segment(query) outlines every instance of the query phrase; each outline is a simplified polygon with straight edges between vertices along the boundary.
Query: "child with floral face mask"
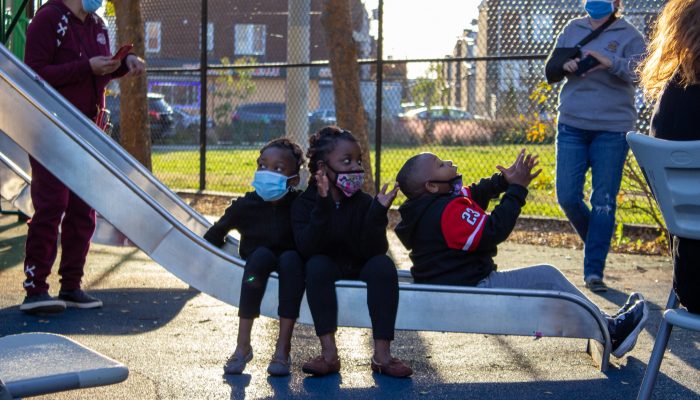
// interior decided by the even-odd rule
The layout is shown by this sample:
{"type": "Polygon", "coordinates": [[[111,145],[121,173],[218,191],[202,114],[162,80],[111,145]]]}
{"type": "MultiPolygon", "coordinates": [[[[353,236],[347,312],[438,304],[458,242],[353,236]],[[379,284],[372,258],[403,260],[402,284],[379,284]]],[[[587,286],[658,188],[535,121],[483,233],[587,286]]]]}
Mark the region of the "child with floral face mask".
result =
{"type": "Polygon", "coordinates": [[[371,363],[371,370],[395,377],[405,377],[412,374],[412,369],[390,354],[390,343],[394,337],[394,328],[398,305],[398,280],[395,264],[386,254],[388,247],[386,235],[388,209],[399,191],[397,185],[389,192],[386,184],[375,198],[361,190],[365,171],[362,164],[360,147],[351,133],[330,125],[311,136],[307,156],[312,177],[307,190],[296,199],[292,209],[292,223],[298,250],[307,261],[305,265],[307,298],[317,334],[321,342],[321,355],[305,363],[302,368],[304,372],[318,376],[340,372],[340,362],[335,341],[337,326],[337,301],[334,282],[341,279],[358,279],[367,283],[367,299],[372,325],[375,348],[371,363]]]}
{"type": "Polygon", "coordinates": [[[276,377],[290,374],[291,360],[290,356],[291,338],[295,322],[298,317],[304,290],[303,261],[295,249],[291,223],[291,206],[299,193],[292,188],[299,183],[298,173],[304,162],[303,152],[297,144],[283,138],[274,140],[265,145],[260,151],[252,184],[255,190],[232,202],[223,215],[205,234],[204,238],[216,246],[222,246],[229,231],[235,228],[240,233],[239,254],[246,262],[240,294],[238,335],[236,348],[224,367],[226,374],[241,374],[253,355],[251,344],[251,335],[254,319],[258,317],[269,274],[276,270],[279,275],[279,304],[280,330],[275,352],[268,368],[268,373],[276,377]]]}

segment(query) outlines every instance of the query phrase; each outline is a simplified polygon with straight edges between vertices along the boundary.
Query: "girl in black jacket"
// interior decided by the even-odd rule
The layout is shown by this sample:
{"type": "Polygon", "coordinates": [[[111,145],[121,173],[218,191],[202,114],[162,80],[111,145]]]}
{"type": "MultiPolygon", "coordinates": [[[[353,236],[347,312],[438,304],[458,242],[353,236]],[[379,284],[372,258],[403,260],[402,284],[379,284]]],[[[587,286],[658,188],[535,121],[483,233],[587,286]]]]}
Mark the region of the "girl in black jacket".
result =
{"type": "MultiPolygon", "coordinates": [[[[644,90],[648,100],[656,103],[651,122],[650,135],[661,139],[685,141],[700,140],[700,63],[700,2],[696,1],[670,0],[664,7],[658,18],[652,35],[647,58],[640,65],[641,86],[644,90]]],[[[700,314],[700,269],[697,264],[700,259],[700,241],[685,237],[672,236],[672,251],[674,262],[673,287],[682,305],[686,306],[689,312],[700,314]]]]}
{"type": "Polygon", "coordinates": [[[364,178],[360,147],[351,133],[336,127],[325,127],[311,137],[307,156],[312,177],[308,188],[295,202],[292,208],[292,221],[297,248],[306,260],[306,272],[307,298],[317,334],[321,342],[322,355],[307,362],[302,368],[304,372],[315,375],[323,375],[339,372],[340,366],[335,339],[337,327],[337,301],[334,282],[343,279],[359,279],[367,283],[367,300],[372,323],[375,348],[371,363],[372,370],[396,377],[408,377],[413,371],[400,360],[391,356],[390,343],[394,336],[394,327],[398,305],[398,278],[394,263],[386,254],[388,247],[386,235],[387,212],[398,191],[398,186],[387,193],[387,184],[375,198],[361,190],[364,178]]]}
{"type": "Polygon", "coordinates": [[[236,348],[224,367],[225,374],[241,374],[253,355],[251,344],[251,333],[254,320],[260,313],[260,307],[270,272],[277,271],[279,275],[279,304],[280,330],[275,352],[268,368],[268,374],[276,376],[289,375],[291,361],[290,354],[291,338],[295,322],[298,317],[304,289],[303,261],[295,249],[290,216],[292,204],[299,192],[291,189],[299,183],[299,171],[304,161],[302,150],[298,145],[286,139],[276,139],[265,145],[260,151],[253,186],[256,191],[246,193],[244,197],[233,201],[224,214],[205,234],[204,238],[216,246],[222,246],[229,231],[235,229],[240,232],[239,254],[246,262],[241,288],[239,311],[239,324],[236,348]]]}

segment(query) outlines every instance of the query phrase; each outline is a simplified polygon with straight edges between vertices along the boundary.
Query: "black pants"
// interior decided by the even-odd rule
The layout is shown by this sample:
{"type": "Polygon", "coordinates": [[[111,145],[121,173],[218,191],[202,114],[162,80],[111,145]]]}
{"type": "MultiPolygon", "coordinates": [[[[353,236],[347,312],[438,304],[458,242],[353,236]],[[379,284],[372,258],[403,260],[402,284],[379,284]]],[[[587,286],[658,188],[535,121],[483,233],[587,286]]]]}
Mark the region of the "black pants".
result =
{"type": "Polygon", "coordinates": [[[240,304],[238,317],[248,319],[253,319],[258,317],[260,313],[260,307],[267,284],[269,276],[272,271],[277,271],[279,276],[279,298],[278,315],[282,318],[296,319],[299,315],[300,304],[304,293],[304,279],[303,262],[297,251],[285,251],[278,256],[267,247],[259,247],[247,258],[241,286],[240,304]]]}
{"type": "Polygon", "coordinates": [[[674,236],[672,249],[674,261],[674,268],[673,287],[682,305],[686,307],[690,313],[700,314],[700,240],[696,240],[674,236]]]}
{"type": "Polygon", "coordinates": [[[335,282],[342,279],[358,279],[364,281],[367,285],[367,302],[373,330],[373,338],[377,340],[394,340],[394,328],[398,306],[398,277],[394,262],[387,255],[380,255],[372,257],[363,265],[359,267],[345,267],[326,255],[315,255],[306,262],[306,276],[307,298],[314,323],[317,336],[337,332],[337,316],[338,312],[335,282]]]}

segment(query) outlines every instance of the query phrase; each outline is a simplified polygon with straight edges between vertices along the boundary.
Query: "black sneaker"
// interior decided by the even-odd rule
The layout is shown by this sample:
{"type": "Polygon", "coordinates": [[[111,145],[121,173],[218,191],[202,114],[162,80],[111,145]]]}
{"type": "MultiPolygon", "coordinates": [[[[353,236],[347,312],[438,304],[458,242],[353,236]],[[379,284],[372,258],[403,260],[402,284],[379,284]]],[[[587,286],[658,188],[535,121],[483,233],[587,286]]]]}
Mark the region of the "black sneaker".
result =
{"type": "Polygon", "coordinates": [[[586,278],[585,281],[585,287],[592,291],[593,292],[606,292],[608,289],[607,285],[604,283],[603,279],[596,276],[591,276],[593,277],[586,278]]]}
{"type": "Polygon", "coordinates": [[[633,349],[636,344],[637,338],[645,324],[648,317],[649,310],[646,301],[637,301],[628,311],[623,313],[615,319],[608,319],[608,327],[612,344],[612,355],[619,358],[633,349]]]}
{"type": "Polygon", "coordinates": [[[55,314],[63,312],[66,308],[66,303],[59,299],[54,298],[47,293],[40,293],[42,294],[28,295],[26,296],[23,302],[19,307],[20,310],[28,314],[55,314]]]}
{"type": "Polygon", "coordinates": [[[59,291],[59,298],[65,302],[66,306],[70,307],[74,307],[84,309],[98,308],[103,306],[102,301],[96,298],[89,295],[80,289],[78,289],[71,291],[59,291]]]}
{"type": "Polygon", "coordinates": [[[638,301],[643,301],[645,300],[642,294],[637,292],[631,293],[626,301],[620,309],[616,313],[611,316],[611,318],[616,318],[621,315],[627,311],[638,301]]]}

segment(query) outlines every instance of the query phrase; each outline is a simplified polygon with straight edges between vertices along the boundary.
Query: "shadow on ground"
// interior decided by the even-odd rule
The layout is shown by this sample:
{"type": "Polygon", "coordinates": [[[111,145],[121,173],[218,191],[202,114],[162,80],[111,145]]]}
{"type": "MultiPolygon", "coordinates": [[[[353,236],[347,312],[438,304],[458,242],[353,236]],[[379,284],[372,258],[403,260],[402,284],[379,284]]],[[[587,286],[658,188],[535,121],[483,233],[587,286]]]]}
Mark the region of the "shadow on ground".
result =
{"type": "MultiPolygon", "coordinates": [[[[369,388],[354,388],[342,387],[343,381],[342,375],[337,374],[324,377],[304,377],[300,390],[295,390],[299,386],[292,383],[299,377],[269,378],[267,380],[274,392],[274,398],[286,399],[331,398],[384,399],[444,399],[517,399],[521,400],[562,399],[588,399],[592,398],[611,399],[632,399],[636,397],[641,381],[639,370],[646,366],[638,360],[631,357],[625,370],[613,371],[607,379],[524,382],[515,382],[445,383],[438,381],[425,382],[425,379],[394,379],[377,374],[373,374],[375,385],[369,388]]],[[[656,393],[659,399],[667,398],[663,393],[673,393],[674,398],[694,398],[697,394],[662,374],[658,378],[657,387],[664,388],[656,393]]],[[[246,389],[251,381],[251,375],[245,374],[237,376],[224,376],[225,381],[232,387],[231,399],[246,399],[246,389]]]]}
{"type": "Polygon", "coordinates": [[[90,293],[103,301],[104,307],[99,309],[81,310],[70,308],[61,314],[50,316],[34,316],[25,314],[16,306],[0,309],[0,336],[29,332],[45,332],[69,335],[114,335],[137,334],[157,329],[177,316],[188,301],[200,293],[196,290],[182,289],[110,289],[106,290],[91,290],[90,293]]]}

